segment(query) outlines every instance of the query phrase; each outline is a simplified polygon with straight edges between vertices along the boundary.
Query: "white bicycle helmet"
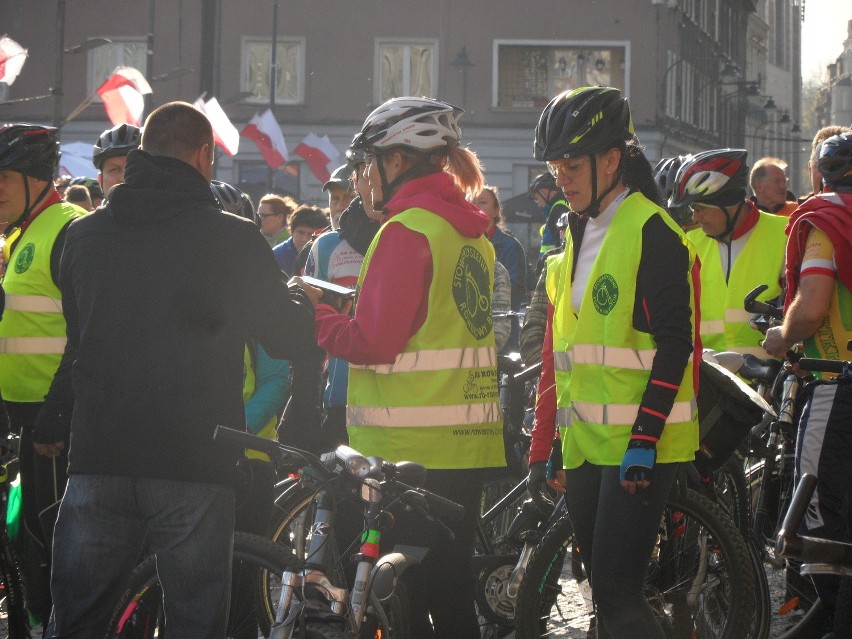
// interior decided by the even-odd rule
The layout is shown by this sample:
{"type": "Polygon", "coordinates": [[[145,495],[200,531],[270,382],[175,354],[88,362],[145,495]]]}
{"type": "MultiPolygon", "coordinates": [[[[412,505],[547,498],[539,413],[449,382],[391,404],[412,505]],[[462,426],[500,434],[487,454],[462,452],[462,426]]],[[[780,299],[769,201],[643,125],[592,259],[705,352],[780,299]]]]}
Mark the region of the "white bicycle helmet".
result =
{"type": "Polygon", "coordinates": [[[351,150],[384,149],[401,147],[425,153],[456,146],[460,143],[461,131],[456,121],[465,112],[460,108],[431,98],[399,97],[387,101],[372,112],[365,121],[360,132],[354,138],[350,146],[351,150]]]}

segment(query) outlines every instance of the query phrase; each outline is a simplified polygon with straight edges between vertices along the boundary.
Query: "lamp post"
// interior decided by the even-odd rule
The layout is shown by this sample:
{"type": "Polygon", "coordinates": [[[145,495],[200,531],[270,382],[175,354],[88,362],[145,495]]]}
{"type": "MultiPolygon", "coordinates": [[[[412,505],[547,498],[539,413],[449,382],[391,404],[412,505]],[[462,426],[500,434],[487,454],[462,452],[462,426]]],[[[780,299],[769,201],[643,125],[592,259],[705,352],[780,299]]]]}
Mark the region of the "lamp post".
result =
{"type": "Polygon", "coordinates": [[[54,83],[50,90],[54,100],[53,119],[53,126],[60,130],[64,123],[62,112],[64,61],[64,54],[79,54],[111,43],[111,40],[103,38],[91,38],[79,44],[66,48],[64,42],[66,0],[57,0],[56,43],[54,83]]]}
{"type": "Polygon", "coordinates": [[[450,64],[462,74],[463,90],[463,98],[462,103],[466,105],[467,95],[468,71],[470,67],[474,66],[469,57],[466,51],[466,46],[463,46],[450,64]]]}

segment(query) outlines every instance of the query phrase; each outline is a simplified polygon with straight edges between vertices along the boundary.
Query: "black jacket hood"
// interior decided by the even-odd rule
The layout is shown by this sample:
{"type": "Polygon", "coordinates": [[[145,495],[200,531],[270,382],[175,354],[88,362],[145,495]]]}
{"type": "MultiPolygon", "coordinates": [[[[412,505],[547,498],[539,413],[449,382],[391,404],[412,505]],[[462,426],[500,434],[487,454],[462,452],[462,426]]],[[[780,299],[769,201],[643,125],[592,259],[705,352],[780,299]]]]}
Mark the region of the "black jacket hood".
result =
{"type": "Polygon", "coordinates": [[[219,209],[212,195],[209,183],[199,171],[182,160],[165,156],[156,156],[138,149],[130,152],[125,168],[125,182],[114,187],[109,194],[109,211],[116,223],[129,225],[162,223],[188,208],[196,208],[200,205],[209,204],[212,209],[219,209]]]}

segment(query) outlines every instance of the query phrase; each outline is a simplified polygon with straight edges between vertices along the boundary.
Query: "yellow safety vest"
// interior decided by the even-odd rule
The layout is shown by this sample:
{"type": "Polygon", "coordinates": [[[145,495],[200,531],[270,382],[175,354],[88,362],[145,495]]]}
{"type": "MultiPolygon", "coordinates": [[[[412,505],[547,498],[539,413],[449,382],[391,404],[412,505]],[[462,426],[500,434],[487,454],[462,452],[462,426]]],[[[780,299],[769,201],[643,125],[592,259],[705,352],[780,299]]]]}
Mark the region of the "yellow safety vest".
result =
{"type": "MultiPolygon", "coordinates": [[[[244,374],[243,397],[244,405],[254,395],[256,388],[256,374],[254,366],[248,346],[244,348],[244,374]]],[[[275,440],[277,436],[277,425],[278,421],[277,416],[273,416],[261,429],[256,435],[269,439],[275,440]]],[[[268,461],[270,460],[266,454],[251,450],[246,450],[246,457],[268,461]]]]}
{"type": "Polygon", "coordinates": [[[497,384],[496,356],[491,305],[495,258],[493,246],[485,236],[474,238],[463,237],[447,220],[425,209],[413,208],[396,215],[379,230],[365,256],[358,282],[359,289],[369,268],[372,255],[389,224],[400,224],[425,236],[431,251],[433,275],[428,293],[428,312],[423,324],[409,340],[392,365],[350,365],[347,414],[347,426],[351,446],[365,455],[376,455],[392,461],[411,460],[433,469],[451,469],[501,467],[506,465],[497,384]]]}
{"type": "Polygon", "coordinates": [[[695,247],[701,264],[700,324],[699,328],[703,347],[721,351],[728,350],[752,354],[763,359],[770,358],[769,354],[759,345],[764,336],[749,325],[750,314],[743,309],[743,299],[756,285],[767,284],[769,288],[757,299],[764,301],[776,298],[781,292],[780,278],[784,267],[786,239],[785,229],[788,219],[760,211],[760,217],[731,269],[729,278],[726,283],[721,261],[719,241],[709,237],[699,228],[686,234],[695,247]]]}
{"type": "Polygon", "coordinates": [[[0,326],[0,392],[7,401],[32,403],[43,401],[58,367],[66,342],[66,325],[62,310],[61,294],[51,275],[50,260],[57,234],[72,220],[86,213],[84,209],[72,204],[61,202],[49,206],[36,217],[20,237],[9,255],[2,283],[6,296],[6,307],[0,326]]]}
{"type": "MultiPolygon", "coordinates": [[[[636,277],[642,253],[642,228],[651,217],[659,215],[671,229],[679,235],[689,250],[691,267],[695,259],[694,250],[677,225],[659,208],[639,193],[632,193],[620,206],[610,224],[589,276],[578,315],[574,314],[571,302],[571,272],[574,248],[572,241],[567,241],[564,256],[553,256],[548,263],[547,291],[554,308],[552,330],[554,342],[554,361],[557,401],[557,422],[562,436],[563,458],[565,468],[576,468],[585,461],[599,465],[620,465],[648,382],[656,348],[652,335],[633,329],[633,315],[636,292],[636,277]]],[[[687,366],[657,449],[657,462],[666,463],[692,460],[698,445],[697,409],[694,397],[693,364],[691,360],[687,366]]],[[[695,310],[692,296],[693,335],[695,310]]],[[[689,282],[692,289],[691,273],[686,273],[689,282]]]]}

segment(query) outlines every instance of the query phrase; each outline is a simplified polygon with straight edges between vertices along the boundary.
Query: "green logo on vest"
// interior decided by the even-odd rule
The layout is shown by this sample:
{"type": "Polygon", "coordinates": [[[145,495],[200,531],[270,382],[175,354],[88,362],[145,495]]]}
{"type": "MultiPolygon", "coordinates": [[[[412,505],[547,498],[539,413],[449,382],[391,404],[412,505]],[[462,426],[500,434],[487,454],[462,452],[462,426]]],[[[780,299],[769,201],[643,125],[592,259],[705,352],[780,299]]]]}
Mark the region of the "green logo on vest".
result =
{"type": "Polygon", "coordinates": [[[592,298],[596,311],[603,315],[608,315],[615,306],[618,300],[618,286],[616,280],[609,274],[603,274],[595,282],[592,289],[592,298]]]}
{"type": "Polygon", "coordinates": [[[471,334],[477,339],[482,339],[492,332],[493,325],[493,319],[491,311],[491,294],[488,269],[484,257],[474,248],[466,245],[461,251],[453,276],[453,297],[459,312],[471,334]]]}
{"type": "Polygon", "coordinates": [[[35,254],[35,247],[33,243],[29,243],[21,249],[15,262],[15,271],[17,274],[21,274],[28,270],[34,260],[35,254]]]}

